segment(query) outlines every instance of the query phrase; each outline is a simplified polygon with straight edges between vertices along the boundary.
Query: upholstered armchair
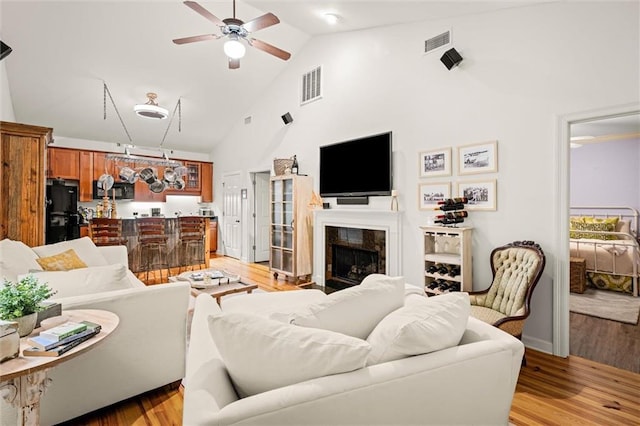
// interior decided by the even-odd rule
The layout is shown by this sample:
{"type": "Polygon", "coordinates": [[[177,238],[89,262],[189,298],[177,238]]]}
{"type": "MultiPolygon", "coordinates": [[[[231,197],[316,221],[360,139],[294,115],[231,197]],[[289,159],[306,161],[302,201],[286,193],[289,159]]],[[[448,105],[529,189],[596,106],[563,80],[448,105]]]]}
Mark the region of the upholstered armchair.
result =
{"type": "Polygon", "coordinates": [[[525,321],[530,313],[530,302],[533,291],[544,269],[546,260],[543,252],[539,245],[532,241],[517,241],[494,249],[490,256],[493,279],[491,286],[485,290],[469,292],[472,316],[496,327],[520,339],[525,321]]]}

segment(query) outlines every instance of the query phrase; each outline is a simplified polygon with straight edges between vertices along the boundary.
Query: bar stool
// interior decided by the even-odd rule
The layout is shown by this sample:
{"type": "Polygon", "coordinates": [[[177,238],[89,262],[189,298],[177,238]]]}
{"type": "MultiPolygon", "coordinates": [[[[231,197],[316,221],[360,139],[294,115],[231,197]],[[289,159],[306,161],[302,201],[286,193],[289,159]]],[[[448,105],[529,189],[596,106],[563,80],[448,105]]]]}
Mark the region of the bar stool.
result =
{"type": "Polygon", "coordinates": [[[145,284],[148,284],[150,271],[160,270],[160,281],[162,282],[162,270],[167,269],[167,282],[169,274],[168,251],[168,237],[165,232],[165,219],[161,217],[147,217],[135,219],[136,227],[141,270],[146,272],[145,284]]]}
{"type": "Polygon", "coordinates": [[[125,245],[127,244],[127,239],[122,236],[122,219],[100,218],[94,218],[89,221],[89,236],[96,246],[102,246],[125,245]]]}
{"type": "Polygon", "coordinates": [[[182,216],[178,218],[178,243],[180,248],[179,255],[179,272],[181,272],[183,267],[192,266],[197,263],[199,268],[202,269],[202,265],[207,263],[205,253],[205,242],[206,222],[204,217],[198,216],[182,216]]]}

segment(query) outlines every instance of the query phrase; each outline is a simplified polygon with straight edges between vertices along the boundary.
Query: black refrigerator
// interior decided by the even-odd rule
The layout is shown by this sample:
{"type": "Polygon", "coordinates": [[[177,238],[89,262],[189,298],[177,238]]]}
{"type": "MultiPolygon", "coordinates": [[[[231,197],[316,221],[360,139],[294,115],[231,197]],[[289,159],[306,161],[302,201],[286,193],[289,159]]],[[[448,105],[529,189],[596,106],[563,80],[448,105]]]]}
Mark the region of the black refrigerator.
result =
{"type": "Polygon", "coordinates": [[[62,241],[76,239],[80,237],[80,216],[77,209],[78,195],[78,187],[66,184],[60,181],[54,181],[50,184],[47,184],[46,207],[46,244],[50,244],[62,241]]]}

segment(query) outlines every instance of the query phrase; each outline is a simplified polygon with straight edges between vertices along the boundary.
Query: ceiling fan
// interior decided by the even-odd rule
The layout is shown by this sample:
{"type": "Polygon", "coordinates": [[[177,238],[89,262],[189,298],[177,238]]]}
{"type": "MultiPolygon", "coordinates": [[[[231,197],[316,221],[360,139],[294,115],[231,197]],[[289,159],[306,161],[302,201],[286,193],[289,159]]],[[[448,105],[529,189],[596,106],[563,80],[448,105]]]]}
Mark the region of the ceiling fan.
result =
{"type": "Polygon", "coordinates": [[[236,18],[236,9],[235,0],[233,0],[233,18],[228,18],[221,20],[212,14],[195,1],[184,1],[184,4],[192,9],[216,25],[220,28],[221,34],[207,34],[176,39],[172,40],[176,44],[183,44],[222,38],[227,37],[224,47],[225,54],[229,57],[229,69],[238,69],[240,65],[239,59],[244,56],[245,48],[242,39],[249,45],[284,60],[288,60],[291,54],[270,44],[260,40],[250,37],[251,33],[279,23],[279,19],[272,13],[265,14],[246,23],[241,20],[236,18]]]}

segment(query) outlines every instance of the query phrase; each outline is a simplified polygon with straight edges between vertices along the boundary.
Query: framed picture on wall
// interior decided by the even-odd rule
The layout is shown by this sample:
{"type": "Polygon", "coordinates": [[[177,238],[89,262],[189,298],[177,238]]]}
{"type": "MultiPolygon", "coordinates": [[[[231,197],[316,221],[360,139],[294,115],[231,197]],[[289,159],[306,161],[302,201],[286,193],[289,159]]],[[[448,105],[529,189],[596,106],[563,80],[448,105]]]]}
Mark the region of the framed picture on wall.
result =
{"type": "Polygon", "coordinates": [[[458,147],[458,174],[463,175],[483,173],[497,172],[497,141],[489,141],[484,143],[462,146],[458,147]]]}
{"type": "Polygon", "coordinates": [[[497,208],[497,203],[496,180],[472,181],[462,181],[457,183],[458,186],[457,191],[458,197],[465,197],[469,200],[465,208],[471,210],[480,210],[495,211],[497,208]]]}
{"type": "Polygon", "coordinates": [[[447,176],[451,176],[451,148],[447,148],[431,151],[420,152],[419,157],[419,177],[447,176]]]}
{"type": "Polygon", "coordinates": [[[419,208],[421,210],[433,210],[437,206],[439,202],[451,197],[451,186],[449,182],[444,182],[440,183],[429,183],[419,184],[418,188],[419,208]]]}

